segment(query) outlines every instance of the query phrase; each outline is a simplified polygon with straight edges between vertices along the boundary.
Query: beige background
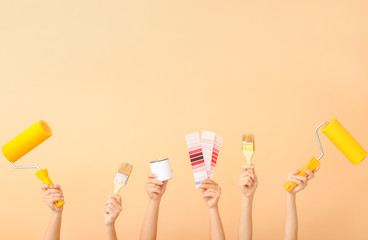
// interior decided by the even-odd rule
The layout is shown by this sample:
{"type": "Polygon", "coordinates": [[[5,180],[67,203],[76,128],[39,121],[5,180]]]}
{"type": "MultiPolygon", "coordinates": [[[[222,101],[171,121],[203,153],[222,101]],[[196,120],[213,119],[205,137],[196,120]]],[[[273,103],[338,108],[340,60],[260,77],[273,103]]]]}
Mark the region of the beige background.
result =
{"type": "MultiPolygon", "coordinates": [[[[36,164],[48,168],[53,182],[62,184],[66,199],[62,231],[62,239],[104,239],[103,205],[107,195],[112,192],[115,172],[122,160],[135,164],[128,185],[122,192],[124,209],[117,222],[118,236],[122,239],[137,239],[147,202],[144,184],[150,161],[162,157],[170,157],[174,174],[163,200],[159,220],[158,239],[208,239],[208,219],[206,207],[194,185],[184,135],[195,131],[213,130],[224,139],[214,177],[223,188],[220,207],[227,239],[236,239],[241,196],[237,183],[242,161],[241,134],[249,131],[255,134],[257,148],[254,160],[260,183],[255,197],[254,212],[254,239],[281,239],[283,231],[285,192],[282,187],[288,173],[297,167],[301,167],[314,156],[320,156],[313,130],[322,121],[337,117],[364,147],[368,149],[368,2],[364,0],[344,1],[171,1],[90,1],[48,1],[42,0],[22,1],[6,0],[0,2],[0,107],[1,111],[0,140],[1,146],[39,119],[47,120],[54,132],[54,136],[18,162],[19,165],[36,164]]],[[[305,191],[298,195],[300,239],[340,239],[359,240],[368,239],[367,161],[353,167],[326,137],[321,136],[326,153],[321,170],[305,191]]],[[[51,214],[42,199],[39,181],[32,170],[13,170],[5,158],[1,157],[0,239],[41,239],[51,214]]]]}

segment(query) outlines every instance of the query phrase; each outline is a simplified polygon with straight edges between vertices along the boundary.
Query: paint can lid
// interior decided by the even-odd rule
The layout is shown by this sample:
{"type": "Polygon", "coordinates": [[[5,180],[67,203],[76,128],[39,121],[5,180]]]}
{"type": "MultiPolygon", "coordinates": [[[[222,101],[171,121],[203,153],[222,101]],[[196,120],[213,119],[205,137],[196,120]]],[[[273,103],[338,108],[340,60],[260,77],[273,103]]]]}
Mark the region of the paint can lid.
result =
{"type": "Polygon", "coordinates": [[[168,160],[168,158],[162,158],[164,159],[160,159],[152,161],[149,163],[154,163],[168,160]]]}

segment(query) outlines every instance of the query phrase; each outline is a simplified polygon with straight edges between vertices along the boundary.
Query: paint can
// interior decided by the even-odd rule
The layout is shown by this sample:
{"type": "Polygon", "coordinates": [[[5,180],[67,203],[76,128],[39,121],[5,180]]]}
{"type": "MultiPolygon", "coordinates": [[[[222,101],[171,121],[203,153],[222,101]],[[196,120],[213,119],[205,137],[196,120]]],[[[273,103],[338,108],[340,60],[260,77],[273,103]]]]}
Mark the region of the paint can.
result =
{"type": "Polygon", "coordinates": [[[153,161],[150,162],[150,164],[151,172],[157,175],[157,180],[162,181],[168,180],[172,178],[172,173],[168,157],[164,159],[160,159],[153,161]]]}

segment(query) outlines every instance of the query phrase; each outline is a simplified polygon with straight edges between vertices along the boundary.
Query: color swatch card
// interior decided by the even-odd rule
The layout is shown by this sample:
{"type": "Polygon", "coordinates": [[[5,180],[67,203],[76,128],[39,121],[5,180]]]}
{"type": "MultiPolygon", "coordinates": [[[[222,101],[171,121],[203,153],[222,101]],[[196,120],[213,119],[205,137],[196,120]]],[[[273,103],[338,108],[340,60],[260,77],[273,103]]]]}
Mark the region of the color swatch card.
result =
{"type": "Polygon", "coordinates": [[[217,161],[221,145],[223,139],[219,136],[215,136],[215,139],[212,153],[211,160],[211,167],[210,172],[209,179],[212,179],[213,177],[214,171],[217,161]]]}
{"type": "Polygon", "coordinates": [[[189,154],[193,173],[196,187],[204,180],[208,179],[212,179],[214,173],[214,169],[216,165],[219,152],[222,141],[222,138],[218,136],[213,132],[206,131],[202,131],[202,140],[201,140],[198,132],[186,135],[185,137],[187,144],[189,154]]]}
{"type": "Polygon", "coordinates": [[[187,144],[189,154],[193,173],[196,187],[198,188],[198,186],[203,180],[208,179],[207,171],[206,170],[206,166],[204,162],[202,148],[199,135],[197,131],[196,133],[189,134],[185,136],[187,144]]]}
{"type": "Polygon", "coordinates": [[[215,139],[215,133],[213,132],[206,131],[202,131],[202,143],[201,141],[203,155],[204,161],[206,166],[207,176],[210,176],[211,169],[212,155],[215,139]]]}

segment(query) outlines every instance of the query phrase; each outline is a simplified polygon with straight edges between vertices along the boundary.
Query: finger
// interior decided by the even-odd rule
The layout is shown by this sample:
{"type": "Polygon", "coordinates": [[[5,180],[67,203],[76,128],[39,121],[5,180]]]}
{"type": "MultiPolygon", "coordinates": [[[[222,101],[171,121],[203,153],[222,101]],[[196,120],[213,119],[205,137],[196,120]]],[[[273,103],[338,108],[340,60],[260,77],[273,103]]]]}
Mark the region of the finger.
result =
{"type": "Polygon", "coordinates": [[[248,171],[247,174],[247,176],[252,177],[250,178],[255,179],[255,174],[251,172],[248,171]]]}
{"type": "Polygon", "coordinates": [[[44,192],[45,191],[49,189],[53,187],[52,186],[48,184],[41,184],[41,188],[44,192]]]}
{"type": "Polygon", "coordinates": [[[153,184],[151,184],[149,185],[148,186],[149,189],[154,189],[161,190],[161,187],[153,184]]]}
{"type": "Polygon", "coordinates": [[[154,179],[158,177],[155,173],[149,173],[148,176],[149,179],[154,179]]]}
{"type": "Polygon", "coordinates": [[[110,212],[112,212],[116,213],[120,212],[120,207],[118,207],[110,203],[107,207],[110,208],[110,212]]]}
{"type": "Polygon", "coordinates": [[[198,188],[203,189],[212,189],[216,188],[216,185],[208,184],[200,184],[198,188]]]}
{"type": "Polygon", "coordinates": [[[150,189],[149,193],[150,192],[151,193],[155,193],[159,195],[161,195],[161,190],[157,189],[150,189]]]}
{"type": "Polygon", "coordinates": [[[249,179],[253,181],[255,180],[255,176],[253,175],[254,176],[248,175],[243,179],[249,179]]]}
{"type": "Polygon", "coordinates": [[[168,183],[169,180],[164,180],[166,181],[163,181],[162,187],[166,187],[168,183]]]}
{"type": "Polygon", "coordinates": [[[298,175],[295,175],[290,178],[295,179],[297,179],[303,182],[307,181],[307,177],[298,175]]]}
{"type": "Polygon", "coordinates": [[[241,173],[239,178],[243,178],[246,177],[248,172],[243,172],[241,173]]]}
{"type": "Polygon", "coordinates": [[[299,185],[303,183],[299,180],[297,179],[296,179],[291,179],[288,181],[293,182],[298,184],[299,185]]]}
{"type": "Polygon", "coordinates": [[[208,192],[204,193],[204,197],[215,197],[220,195],[220,192],[212,191],[210,192],[208,192]]]}
{"type": "Polygon", "coordinates": [[[53,204],[55,202],[60,201],[65,199],[62,197],[50,197],[52,198],[48,198],[46,201],[50,206],[51,202],[53,204]]]}
{"type": "Polygon", "coordinates": [[[163,185],[163,182],[160,181],[156,179],[151,179],[153,178],[149,179],[147,183],[149,184],[162,185],[163,185]]]}
{"type": "Polygon", "coordinates": [[[114,199],[112,199],[107,202],[107,203],[112,205],[116,207],[117,208],[121,208],[121,204],[114,199]]]}
{"type": "Polygon", "coordinates": [[[313,178],[314,178],[314,173],[311,171],[307,169],[302,170],[307,174],[308,174],[307,179],[309,180],[313,178]]]}
{"type": "Polygon", "coordinates": [[[211,198],[215,196],[213,193],[206,193],[201,196],[204,198],[211,198]]]}
{"type": "Polygon", "coordinates": [[[107,196],[110,198],[111,198],[115,200],[119,203],[121,203],[121,196],[117,194],[112,194],[107,196]]]}
{"type": "Polygon", "coordinates": [[[114,210],[110,207],[112,206],[108,206],[105,208],[105,212],[108,214],[110,214],[114,212],[114,210]]]}
{"type": "Polygon", "coordinates": [[[239,182],[248,182],[249,181],[253,183],[256,181],[251,178],[252,177],[247,176],[247,177],[240,179],[239,178],[239,182]]]}
{"type": "Polygon", "coordinates": [[[252,188],[254,185],[254,183],[249,181],[246,181],[242,183],[241,186],[244,187],[252,188]]]}
{"type": "Polygon", "coordinates": [[[241,181],[240,184],[241,186],[245,186],[252,187],[254,184],[255,183],[251,180],[247,180],[245,181],[241,181]]]}
{"type": "Polygon", "coordinates": [[[219,189],[212,189],[205,191],[208,193],[213,193],[218,194],[222,191],[219,189]]]}
{"type": "Polygon", "coordinates": [[[246,165],[242,165],[243,172],[244,171],[253,170],[254,168],[255,167],[251,164],[244,164],[246,165]]]}
{"type": "Polygon", "coordinates": [[[46,190],[46,194],[50,194],[60,192],[62,191],[55,189],[51,188],[46,190]]]}
{"type": "Polygon", "coordinates": [[[58,196],[62,196],[63,194],[60,192],[55,192],[51,193],[46,193],[45,196],[46,197],[58,196]]]}
{"type": "Polygon", "coordinates": [[[320,166],[319,166],[312,172],[315,173],[320,169],[320,166]]]}
{"type": "Polygon", "coordinates": [[[61,186],[59,184],[55,184],[57,185],[53,185],[55,186],[52,188],[57,190],[62,191],[61,186]]]}
{"type": "Polygon", "coordinates": [[[201,195],[205,198],[216,196],[215,195],[217,194],[214,192],[206,192],[201,195]]]}
{"type": "Polygon", "coordinates": [[[300,171],[301,170],[297,169],[293,171],[288,175],[291,176],[292,175],[296,175],[300,173],[300,171]]]}
{"type": "Polygon", "coordinates": [[[52,194],[45,196],[48,200],[50,198],[57,197],[62,198],[64,196],[60,193],[55,193],[53,194],[52,194]]]}
{"type": "Polygon", "coordinates": [[[217,184],[214,180],[208,179],[201,181],[201,184],[207,184],[216,185],[217,184]]]}
{"type": "Polygon", "coordinates": [[[242,173],[240,177],[242,178],[249,177],[253,179],[257,178],[255,177],[257,176],[253,173],[249,171],[246,171],[248,172],[244,172],[243,175],[242,173]]]}

